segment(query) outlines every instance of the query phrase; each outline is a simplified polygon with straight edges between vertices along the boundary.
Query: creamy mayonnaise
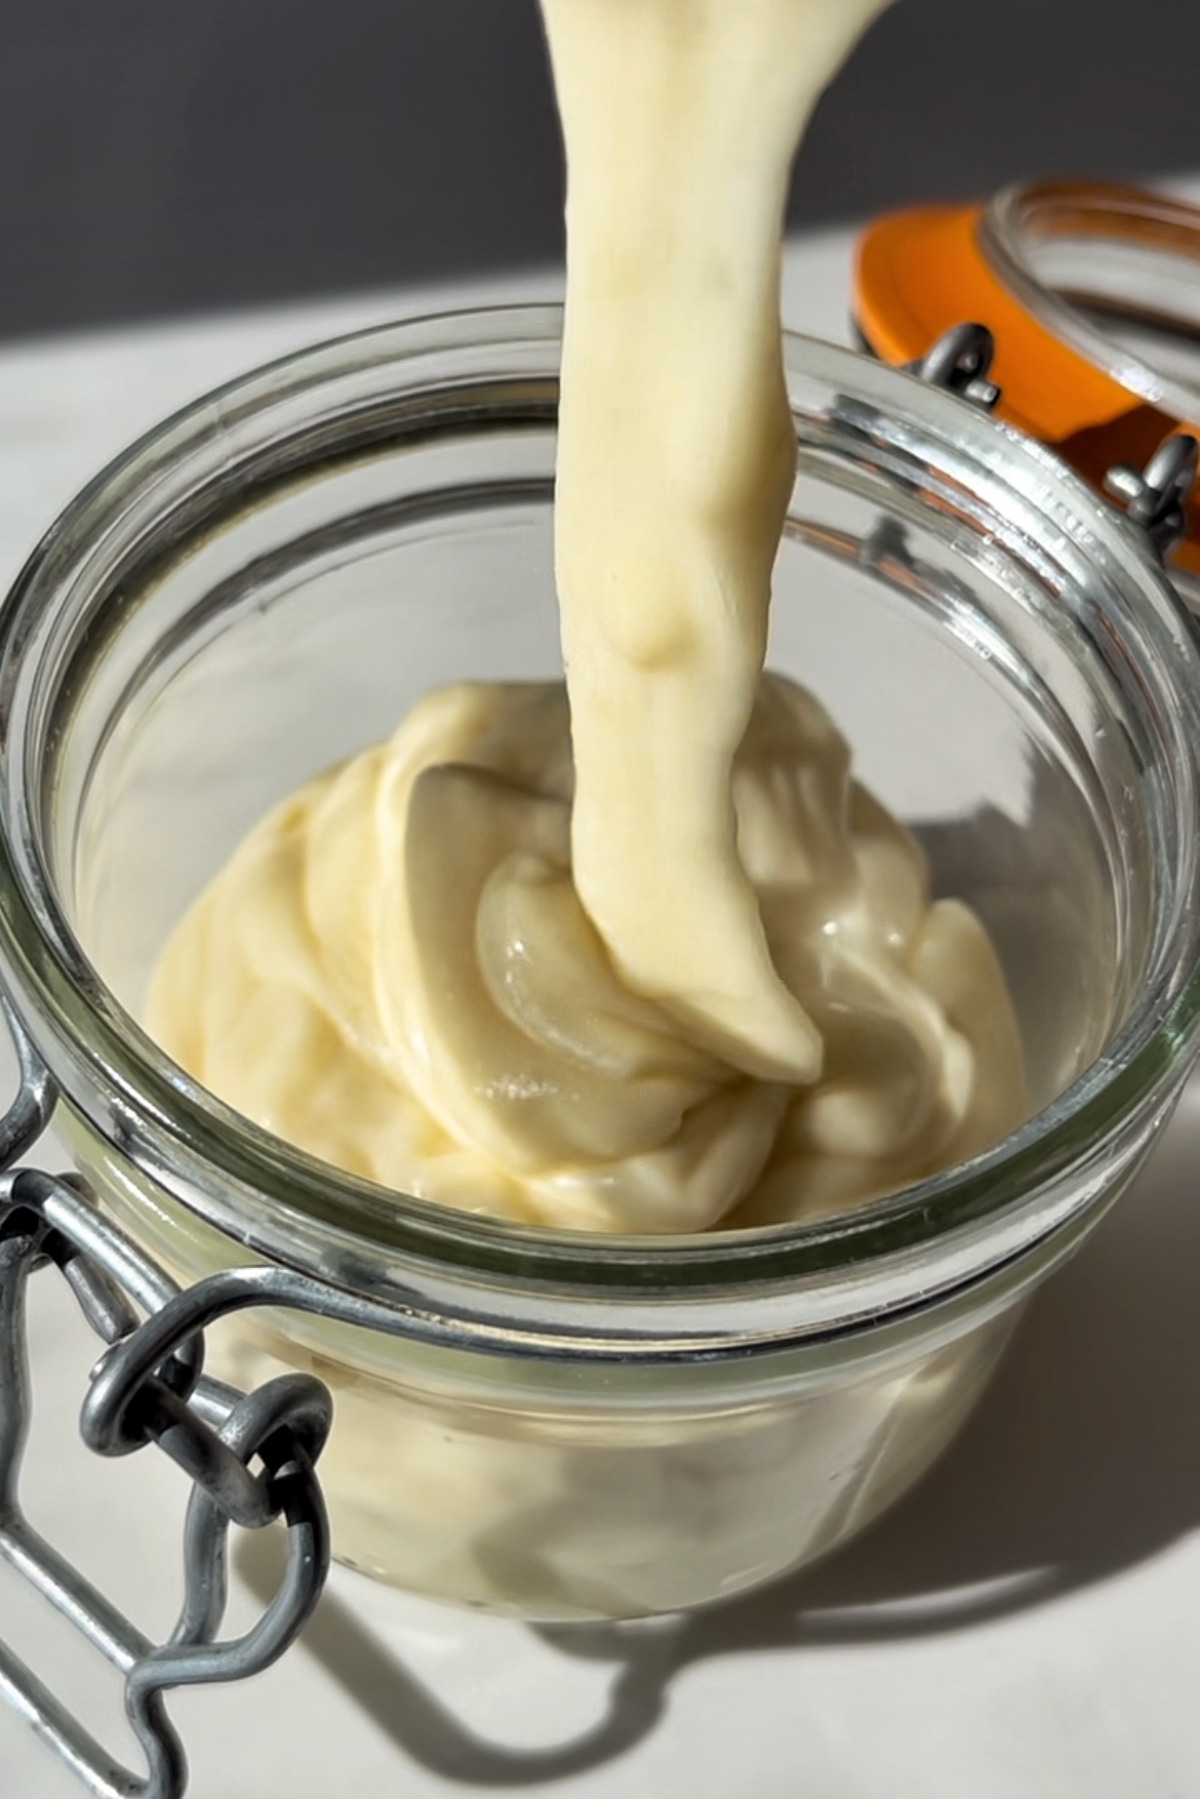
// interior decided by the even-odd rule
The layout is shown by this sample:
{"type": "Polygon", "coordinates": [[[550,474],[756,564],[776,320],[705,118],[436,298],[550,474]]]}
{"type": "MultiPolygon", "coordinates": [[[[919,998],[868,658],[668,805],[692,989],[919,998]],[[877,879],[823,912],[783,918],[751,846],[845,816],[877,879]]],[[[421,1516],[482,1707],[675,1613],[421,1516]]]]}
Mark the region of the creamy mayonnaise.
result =
{"type": "Polygon", "coordinates": [[[1021,1099],[1021,1059],[1001,972],[984,931],[964,906],[930,900],[918,845],[850,778],[848,748],[817,701],[786,679],[765,676],[730,775],[739,857],[773,976],[800,1001],[823,1063],[821,1078],[800,1083],[756,1078],[726,1056],[729,1034],[630,989],[582,904],[572,873],[572,757],[567,704],[562,685],[461,685],[427,695],[390,742],[321,777],[285,802],[253,832],[177,931],[155,973],[149,1027],[201,1081],[272,1131],[349,1170],[443,1203],[540,1223],[609,1230],[688,1231],[727,1221],[739,1202],[756,1221],[806,1216],[892,1188],[980,1148],[1015,1122],[1021,1099]]]}
{"type": "Polygon", "coordinates": [[[625,980],[719,1042],[734,1065],[763,1078],[810,1082],[821,1070],[821,1038],[774,965],[751,882],[739,854],[729,774],[749,719],[765,654],[770,578],[795,473],[796,448],[783,375],[779,305],[781,232],[792,152],[818,95],[882,0],[543,0],[568,158],[568,274],[556,492],[557,574],[576,773],[572,843],[577,890],[625,980]]]}
{"type": "Polygon", "coordinates": [[[816,97],[880,0],[543,0],[568,153],[568,278],[555,522],[566,685],[462,686],[427,695],[392,740],[311,783],[261,823],[181,923],[153,976],[147,1027],[201,1081],[261,1125],[347,1170],[445,1204],[546,1225],[673,1233],[810,1216],[887,1192],[981,1148],[1018,1121],[1025,1103],[1017,1035],[999,966],[981,925],[957,902],[932,902],[919,848],[850,777],[848,749],[817,701],[786,679],[762,676],[771,572],[796,465],[779,342],[779,243],[791,151],[816,97]]]}

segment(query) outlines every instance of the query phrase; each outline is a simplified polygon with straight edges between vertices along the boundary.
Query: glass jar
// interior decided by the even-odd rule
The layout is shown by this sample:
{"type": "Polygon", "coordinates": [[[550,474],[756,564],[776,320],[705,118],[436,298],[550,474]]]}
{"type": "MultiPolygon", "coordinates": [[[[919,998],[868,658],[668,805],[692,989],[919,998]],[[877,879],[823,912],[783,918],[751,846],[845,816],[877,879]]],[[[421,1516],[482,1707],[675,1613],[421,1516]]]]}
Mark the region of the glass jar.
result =
{"type": "Polygon", "coordinates": [[[137,1026],[146,976],[172,924],[258,816],[311,774],[385,736],[421,691],[448,678],[548,677],[559,670],[550,527],[559,321],[553,309],[515,309],[414,322],[320,347],[235,383],[145,438],[80,496],[37,550],[0,615],[0,959],[17,1011],[61,1091],[59,1123],[106,1210],[184,1280],[256,1259],[304,1272],[373,1303],[375,1327],[289,1313],[244,1316],[223,1326],[222,1368],[244,1386],[281,1366],[316,1371],[335,1393],[335,1428],[322,1467],[340,1559],[413,1590],[540,1619],[623,1617],[691,1607],[763,1582],[829,1549],[911,1486],[969,1414],[1031,1290],[1078,1245],[1129,1181],[1167,1118],[1197,1051],[1199,657],[1177,600],[1139,536],[1045,451],[951,397],[845,351],[789,338],[785,358],[802,457],[776,578],[770,660],[820,692],[855,747],[859,774],[925,841],[936,887],[973,903],[998,945],[1020,1018],[1035,1116],[988,1153],[891,1198],[814,1224],[665,1240],[539,1231],[438,1209],[336,1172],[250,1125],[175,1067],[137,1026]]]}
{"type": "MultiPolygon", "coordinates": [[[[1100,183],[1038,181],[1010,186],[982,205],[916,208],[884,216],[867,227],[858,246],[854,309],[865,343],[888,362],[918,359],[945,329],[968,317],[987,326],[997,343],[993,375],[1001,388],[1000,415],[1052,447],[1098,489],[1114,463],[1143,466],[1165,437],[1181,428],[1200,436],[1200,208],[1172,196],[1100,183]]],[[[1172,563],[1191,605],[1200,604],[1200,510],[1192,503],[1186,535],[1173,554],[1172,563]]]]}

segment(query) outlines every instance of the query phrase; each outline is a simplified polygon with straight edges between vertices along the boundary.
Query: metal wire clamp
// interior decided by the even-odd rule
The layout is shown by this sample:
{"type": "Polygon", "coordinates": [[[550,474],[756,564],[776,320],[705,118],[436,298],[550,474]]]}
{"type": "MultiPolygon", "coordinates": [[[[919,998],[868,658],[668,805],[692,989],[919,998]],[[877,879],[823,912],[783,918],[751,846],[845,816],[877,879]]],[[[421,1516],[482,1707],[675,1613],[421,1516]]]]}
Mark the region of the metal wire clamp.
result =
{"type": "Polygon", "coordinates": [[[93,1793],[108,1796],[179,1796],[186,1790],[185,1751],[166,1710],[165,1694],[175,1687],[236,1681],[269,1667],[294,1641],[320,1596],[331,1554],[325,1508],[314,1469],[330,1427],[333,1406],[325,1386],[307,1375],[279,1376],[247,1396],[202,1375],[204,1327],[223,1312],[275,1300],[270,1270],[239,1271],[183,1292],[99,1211],[80,1178],[16,1166],[46,1128],[55,1103],[54,1086],[6,1003],[0,1001],[17,1049],[21,1078],[18,1096],[0,1122],[0,1555],[124,1676],[126,1712],[146,1757],[146,1774],[138,1776],[111,1756],[13,1652],[0,1643],[0,1692],[93,1793]],[[80,1424],[85,1441],[101,1455],[126,1455],[157,1443],[194,1481],[184,1525],[185,1598],[170,1640],[156,1646],[27,1522],[17,1490],[31,1411],[24,1300],[30,1275],[53,1266],[64,1276],[89,1324],[107,1346],[91,1377],[80,1424]],[[240,1638],[218,1640],[227,1598],[228,1527],[259,1528],[283,1516],[289,1553],[279,1589],[257,1623],[240,1638]]]}

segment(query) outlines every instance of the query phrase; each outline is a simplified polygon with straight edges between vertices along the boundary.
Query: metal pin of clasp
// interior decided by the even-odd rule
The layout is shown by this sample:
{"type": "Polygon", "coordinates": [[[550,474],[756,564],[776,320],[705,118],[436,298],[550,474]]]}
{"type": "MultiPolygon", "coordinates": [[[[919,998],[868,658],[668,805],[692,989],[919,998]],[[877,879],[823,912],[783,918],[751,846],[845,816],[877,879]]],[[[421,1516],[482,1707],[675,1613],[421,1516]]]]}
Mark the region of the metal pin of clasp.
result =
{"type": "Polygon", "coordinates": [[[965,322],[948,329],[936,340],[924,356],[905,366],[908,372],[989,412],[996,407],[1002,390],[988,378],[995,353],[994,337],[987,327],[979,323],[965,322]]]}
{"type": "Polygon", "coordinates": [[[1159,556],[1165,558],[1187,535],[1187,503],[1196,481],[1200,448],[1195,437],[1178,432],[1165,440],[1141,472],[1127,464],[1114,464],[1104,476],[1105,491],[1124,503],[1126,516],[1145,531],[1159,556]]]}

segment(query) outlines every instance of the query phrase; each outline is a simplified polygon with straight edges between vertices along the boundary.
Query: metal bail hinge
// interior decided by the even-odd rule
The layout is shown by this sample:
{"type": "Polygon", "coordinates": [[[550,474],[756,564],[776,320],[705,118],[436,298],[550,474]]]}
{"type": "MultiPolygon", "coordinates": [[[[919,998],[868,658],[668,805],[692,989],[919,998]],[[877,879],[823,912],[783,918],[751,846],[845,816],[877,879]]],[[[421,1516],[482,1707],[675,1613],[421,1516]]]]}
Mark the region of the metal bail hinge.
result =
{"type": "Polygon", "coordinates": [[[284,1269],[260,1267],[220,1272],[183,1291],[103,1213],[78,1175],[56,1176],[19,1163],[51,1120],[56,1085],[1,991],[0,1020],[7,1019],[21,1071],[19,1095],[0,1117],[0,1562],[6,1563],[124,1677],[125,1711],[143,1752],[144,1773],[122,1766],[50,1688],[0,1639],[0,1700],[10,1703],[94,1794],[131,1799],[182,1795],[188,1774],[183,1746],[164,1701],[169,1690],[237,1681],[268,1668],[294,1641],[320,1596],[331,1554],[326,1513],[315,1467],[330,1427],[332,1402],[323,1384],[307,1374],[278,1375],[246,1396],[202,1374],[202,1336],[217,1319],[251,1305],[284,1303],[297,1282],[305,1309],[320,1313],[327,1290],[284,1269]],[[108,1347],[91,1377],[81,1421],[85,1441],[101,1454],[117,1457],[155,1443],[193,1479],[184,1526],[182,1606],[172,1636],[156,1645],[28,1522],[20,1503],[20,1477],[32,1406],[25,1304],[28,1282],[55,1267],[70,1286],[87,1322],[108,1347]],[[279,1518],[286,1528],[287,1570],[256,1621],[240,1636],[221,1635],[226,1599],[229,1528],[260,1528],[279,1518]]]}
{"type": "Polygon", "coordinates": [[[1164,559],[1187,535],[1186,504],[1195,484],[1200,453],[1195,437],[1180,433],[1171,436],[1161,445],[1141,472],[1127,464],[1114,464],[1103,477],[1106,492],[1124,502],[1126,516],[1145,531],[1158,555],[1164,559]]]}
{"type": "Polygon", "coordinates": [[[906,366],[908,372],[989,412],[996,407],[1002,390],[988,378],[995,352],[995,343],[991,332],[982,324],[966,322],[950,328],[939,337],[922,358],[906,366]]]}

